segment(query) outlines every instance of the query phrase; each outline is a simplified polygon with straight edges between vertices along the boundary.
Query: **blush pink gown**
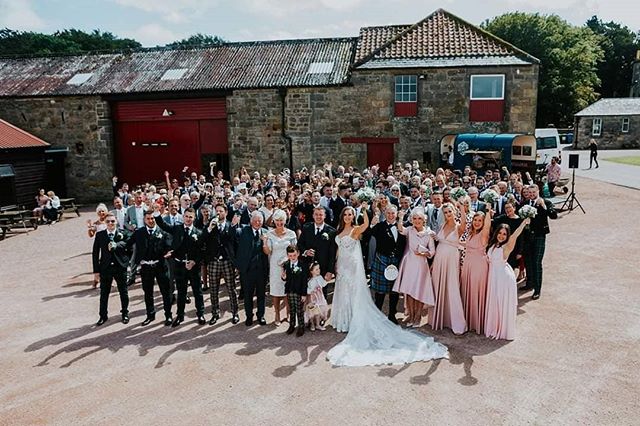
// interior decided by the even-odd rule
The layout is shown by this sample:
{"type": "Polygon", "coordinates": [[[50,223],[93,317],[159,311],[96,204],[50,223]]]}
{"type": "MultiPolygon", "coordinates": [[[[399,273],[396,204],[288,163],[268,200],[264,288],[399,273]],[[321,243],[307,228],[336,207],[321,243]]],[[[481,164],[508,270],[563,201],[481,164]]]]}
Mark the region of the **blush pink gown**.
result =
{"type": "Polygon", "coordinates": [[[442,229],[438,234],[438,244],[432,267],[432,276],[435,298],[435,306],[429,310],[429,323],[435,331],[445,327],[450,329],[456,334],[463,334],[467,329],[460,293],[460,268],[459,239],[456,228],[445,237],[442,229]]]}
{"type": "Polygon", "coordinates": [[[412,225],[404,229],[407,237],[407,248],[402,259],[399,269],[399,274],[393,287],[393,291],[411,296],[412,298],[421,302],[428,306],[434,306],[434,294],[432,281],[428,263],[426,257],[416,255],[419,244],[426,248],[433,254],[435,247],[433,239],[430,235],[430,229],[427,227],[419,234],[412,225]]]}
{"type": "Polygon", "coordinates": [[[485,247],[482,243],[482,234],[476,234],[467,242],[465,258],[461,273],[461,295],[465,317],[467,321],[468,329],[473,330],[479,334],[483,334],[484,328],[487,285],[489,266],[487,255],[485,251],[485,247]]]}
{"type": "Polygon", "coordinates": [[[503,248],[492,247],[488,253],[490,263],[486,302],[485,327],[485,336],[498,339],[514,340],[516,333],[516,327],[517,305],[518,304],[516,278],[513,269],[506,261],[503,254],[503,248]]]}

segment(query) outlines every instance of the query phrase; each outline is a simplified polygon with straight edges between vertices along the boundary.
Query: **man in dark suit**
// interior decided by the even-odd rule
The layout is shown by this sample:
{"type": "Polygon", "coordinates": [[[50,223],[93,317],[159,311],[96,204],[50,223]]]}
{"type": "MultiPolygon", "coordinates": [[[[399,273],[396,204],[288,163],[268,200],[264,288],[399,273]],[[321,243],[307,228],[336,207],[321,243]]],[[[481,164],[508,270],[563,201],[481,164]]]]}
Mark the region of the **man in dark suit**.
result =
{"type": "Polygon", "coordinates": [[[384,301],[386,294],[389,294],[389,311],[388,318],[392,323],[398,324],[396,317],[397,309],[397,304],[399,300],[399,293],[392,291],[394,281],[389,281],[384,274],[386,268],[390,265],[394,265],[398,267],[404,251],[406,239],[397,229],[397,208],[394,206],[388,206],[385,212],[385,222],[379,222],[379,216],[375,214],[372,224],[372,235],[376,240],[375,258],[373,260],[371,274],[371,289],[375,291],[375,304],[382,311],[384,301]]]}
{"type": "Polygon", "coordinates": [[[527,276],[527,284],[520,290],[534,290],[532,300],[539,299],[541,290],[543,269],[542,263],[544,255],[546,243],[546,236],[550,231],[548,219],[556,219],[558,215],[551,202],[540,197],[538,185],[529,185],[529,204],[537,209],[536,217],[531,219],[529,226],[529,232],[525,236],[524,253],[527,276]]]}
{"type": "Polygon", "coordinates": [[[147,317],[141,325],[145,326],[155,320],[154,285],[154,280],[157,281],[162,297],[165,317],[165,325],[171,325],[173,320],[171,311],[172,301],[169,279],[167,273],[166,258],[170,256],[171,236],[167,233],[158,228],[152,211],[145,211],[144,217],[145,227],[137,229],[127,244],[130,247],[135,245],[135,264],[141,265],[141,276],[147,317]]]}
{"type": "Polygon", "coordinates": [[[470,209],[476,212],[481,212],[486,213],[486,203],[479,200],[479,190],[476,186],[472,186],[468,188],[467,192],[469,196],[470,200],[470,209]]]}
{"type": "Polygon", "coordinates": [[[238,313],[238,299],[235,286],[235,267],[233,263],[235,256],[235,235],[240,216],[234,216],[232,222],[227,222],[227,208],[223,203],[215,206],[216,215],[210,222],[208,227],[203,231],[204,257],[207,264],[207,269],[210,288],[210,296],[212,311],[212,317],[208,324],[214,325],[220,317],[219,296],[220,280],[224,278],[229,298],[233,324],[237,324],[239,320],[238,313]]]}
{"type": "MultiPolygon", "coordinates": [[[[315,261],[319,263],[322,275],[327,282],[334,279],[336,250],[335,239],[336,229],[325,223],[326,216],[325,207],[319,206],[313,210],[313,222],[305,223],[297,244],[301,254],[303,263],[307,266],[315,261]]],[[[327,297],[327,286],[323,290],[327,297]]]]}
{"type": "Polygon", "coordinates": [[[264,219],[262,213],[258,211],[254,211],[250,218],[250,224],[238,229],[236,233],[236,257],[235,264],[238,269],[242,286],[246,316],[245,325],[250,327],[253,323],[253,297],[255,292],[257,301],[257,317],[260,325],[266,325],[265,314],[265,297],[266,283],[269,271],[269,264],[267,255],[263,251],[264,240],[266,236],[262,227],[264,219]]]}
{"type": "Polygon", "coordinates": [[[350,186],[346,184],[340,184],[338,188],[338,194],[336,198],[329,201],[329,208],[332,212],[332,219],[330,222],[334,228],[338,226],[340,215],[342,211],[345,207],[349,205],[350,190],[350,186]]]}
{"type": "Polygon", "coordinates": [[[157,225],[164,231],[169,233],[172,237],[172,245],[171,256],[174,262],[176,283],[178,291],[177,315],[171,326],[176,327],[184,321],[184,315],[188,284],[191,286],[195,301],[198,322],[201,326],[206,323],[204,316],[204,304],[200,276],[200,264],[202,256],[202,232],[194,226],[195,212],[193,208],[186,209],[183,215],[184,224],[179,224],[172,226],[167,224],[161,219],[158,206],[156,205],[155,217],[157,225]]]}
{"type": "MultiPolygon", "coordinates": [[[[241,214],[240,224],[245,225],[249,224],[251,219],[252,212],[258,211],[259,203],[256,197],[250,197],[247,201],[247,206],[245,210],[241,214]]],[[[263,219],[267,219],[264,216],[263,219]]]]}
{"type": "Polygon", "coordinates": [[[99,326],[105,323],[108,318],[108,301],[111,288],[112,282],[115,279],[120,297],[121,305],[122,322],[126,325],[129,321],[128,310],[129,299],[126,282],[126,275],[129,259],[127,251],[126,238],[125,234],[117,229],[117,219],[113,214],[109,213],[105,219],[107,229],[96,233],[94,241],[92,255],[94,276],[95,280],[100,282],[100,300],[99,321],[95,324],[99,326]]]}

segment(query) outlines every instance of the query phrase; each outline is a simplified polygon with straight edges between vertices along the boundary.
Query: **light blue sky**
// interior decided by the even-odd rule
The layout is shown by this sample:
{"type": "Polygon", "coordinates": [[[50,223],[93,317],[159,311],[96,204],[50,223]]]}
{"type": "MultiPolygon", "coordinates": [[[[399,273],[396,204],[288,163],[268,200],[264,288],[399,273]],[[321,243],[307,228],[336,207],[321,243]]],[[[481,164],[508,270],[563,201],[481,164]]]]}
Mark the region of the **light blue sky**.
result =
{"type": "Polygon", "coordinates": [[[463,0],[262,0],[0,0],[0,26],[18,30],[32,30],[50,33],[58,29],[75,28],[86,30],[99,29],[112,32],[122,37],[134,37],[146,46],[162,44],[199,32],[219,35],[231,41],[344,36],[356,36],[361,26],[414,23],[438,8],[443,8],[475,24],[479,24],[486,19],[510,11],[556,13],[572,23],[581,24],[595,13],[603,19],[621,22],[635,30],[640,30],[640,8],[638,0],[479,0],[473,1],[463,0]]]}

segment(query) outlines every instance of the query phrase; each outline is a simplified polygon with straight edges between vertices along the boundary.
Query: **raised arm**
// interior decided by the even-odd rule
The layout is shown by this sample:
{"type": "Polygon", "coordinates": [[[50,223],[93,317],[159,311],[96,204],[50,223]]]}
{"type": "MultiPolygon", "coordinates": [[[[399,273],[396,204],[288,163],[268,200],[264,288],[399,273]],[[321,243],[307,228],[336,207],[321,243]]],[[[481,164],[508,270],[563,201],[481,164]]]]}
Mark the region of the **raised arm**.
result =
{"type": "Polygon", "coordinates": [[[460,223],[457,228],[458,235],[459,237],[463,235],[466,230],[467,220],[467,215],[466,206],[462,203],[457,203],[458,209],[460,210],[461,214],[461,218],[460,223]]]}
{"type": "Polygon", "coordinates": [[[367,212],[368,208],[368,205],[365,201],[361,204],[361,208],[363,213],[364,221],[362,225],[356,226],[355,226],[354,230],[354,234],[353,238],[357,238],[364,232],[368,229],[369,225],[369,220],[367,212]]]}
{"type": "Polygon", "coordinates": [[[489,240],[490,236],[490,232],[492,224],[493,214],[493,210],[489,205],[488,208],[485,214],[484,224],[482,229],[481,234],[482,241],[484,246],[486,246],[489,240]]]}
{"type": "Polygon", "coordinates": [[[510,237],[508,242],[504,246],[503,254],[506,261],[515,246],[517,240],[523,231],[526,225],[530,224],[530,218],[525,218],[519,226],[513,233],[510,237]]]}
{"type": "Polygon", "coordinates": [[[402,210],[398,212],[397,225],[397,229],[400,234],[405,235],[406,235],[406,229],[403,225],[405,214],[406,213],[402,210]]]}
{"type": "Polygon", "coordinates": [[[170,175],[168,171],[166,171],[164,172],[166,187],[167,187],[167,191],[168,195],[171,191],[170,176],[170,175]]]}

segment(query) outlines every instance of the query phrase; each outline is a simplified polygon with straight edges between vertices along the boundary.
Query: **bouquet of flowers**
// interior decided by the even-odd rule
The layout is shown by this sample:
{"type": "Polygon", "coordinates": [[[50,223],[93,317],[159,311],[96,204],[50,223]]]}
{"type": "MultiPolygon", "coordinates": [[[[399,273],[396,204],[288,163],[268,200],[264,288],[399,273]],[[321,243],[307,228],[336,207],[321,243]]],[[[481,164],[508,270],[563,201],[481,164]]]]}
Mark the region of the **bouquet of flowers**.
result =
{"type": "Polygon", "coordinates": [[[376,196],[375,192],[372,188],[368,187],[363,187],[356,192],[356,197],[357,197],[359,201],[364,202],[370,203],[374,200],[376,196]]]}
{"type": "Polygon", "coordinates": [[[425,198],[429,198],[432,194],[432,189],[430,185],[425,185],[426,187],[424,191],[424,194],[425,198]]]}
{"type": "Polygon", "coordinates": [[[495,191],[491,189],[488,189],[483,192],[482,196],[484,201],[489,204],[492,205],[498,200],[499,196],[499,194],[495,191]]]}
{"type": "Polygon", "coordinates": [[[463,197],[464,197],[468,194],[467,193],[465,189],[461,187],[456,187],[451,190],[450,193],[451,198],[455,201],[457,201],[463,197]]]}
{"type": "Polygon", "coordinates": [[[518,216],[523,219],[530,218],[534,218],[537,214],[537,210],[535,207],[528,205],[523,205],[518,212],[518,216]]]}

